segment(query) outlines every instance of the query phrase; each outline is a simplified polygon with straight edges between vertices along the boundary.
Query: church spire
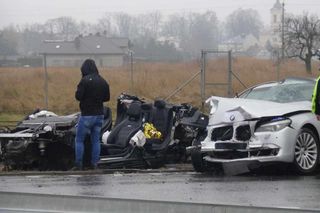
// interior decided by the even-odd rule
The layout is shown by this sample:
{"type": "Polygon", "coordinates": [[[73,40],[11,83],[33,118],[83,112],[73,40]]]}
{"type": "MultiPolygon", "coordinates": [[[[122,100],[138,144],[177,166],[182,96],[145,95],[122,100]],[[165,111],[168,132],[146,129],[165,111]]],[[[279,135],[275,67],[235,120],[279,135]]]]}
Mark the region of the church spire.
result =
{"type": "Polygon", "coordinates": [[[275,4],[274,4],[272,9],[270,10],[277,9],[282,9],[282,6],[279,0],[277,0],[275,4]]]}

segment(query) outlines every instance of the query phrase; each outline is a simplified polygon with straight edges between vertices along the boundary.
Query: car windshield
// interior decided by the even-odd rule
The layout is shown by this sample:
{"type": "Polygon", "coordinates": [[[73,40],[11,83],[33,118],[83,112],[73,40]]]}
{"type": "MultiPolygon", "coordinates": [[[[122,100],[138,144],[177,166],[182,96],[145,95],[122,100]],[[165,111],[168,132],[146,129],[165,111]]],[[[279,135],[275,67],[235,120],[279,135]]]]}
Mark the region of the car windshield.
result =
{"type": "Polygon", "coordinates": [[[309,80],[293,79],[288,79],[283,81],[263,84],[247,90],[240,94],[239,98],[251,99],[271,101],[281,103],[285,103],[303,101],[311,101],[313,90],[316,81],[309,80]]]}

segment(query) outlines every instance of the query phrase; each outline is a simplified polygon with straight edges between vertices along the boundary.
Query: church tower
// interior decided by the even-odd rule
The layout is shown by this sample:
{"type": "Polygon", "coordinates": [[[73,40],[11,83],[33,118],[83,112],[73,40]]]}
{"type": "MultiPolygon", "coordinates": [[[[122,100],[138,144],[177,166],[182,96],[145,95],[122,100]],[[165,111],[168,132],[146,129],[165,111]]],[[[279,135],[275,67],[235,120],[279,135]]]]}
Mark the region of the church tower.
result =
{"type": "Polygon", "coordinates": [[[280,45],[281,45],[281,32],[282,18],[283,6],[280,2],[279,0],[276,0],[276,2],[271,9],[271,21],[272,39],[272,44],[277,46],[280,45]]]}

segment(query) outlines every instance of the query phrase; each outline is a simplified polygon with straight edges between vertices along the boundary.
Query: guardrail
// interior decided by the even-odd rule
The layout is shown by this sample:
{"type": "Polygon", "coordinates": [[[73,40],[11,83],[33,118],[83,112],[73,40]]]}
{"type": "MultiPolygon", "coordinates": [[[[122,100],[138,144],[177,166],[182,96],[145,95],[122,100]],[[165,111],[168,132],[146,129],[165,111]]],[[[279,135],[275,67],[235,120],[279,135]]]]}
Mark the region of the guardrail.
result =
{"type": "Polygon", "coordinates": [[[206,213],[281,213],[309,213],[320,212],[320,210],[314,209],[303,209],[297,208],[246,206],[236,205],[226,205],[206,203],[178,202],[147,200],[123,199],[96,197],[78,196],[56,195],[23,193],[10,192],[0,192],[0,212],[67,212],[91,212],[126,213],[142,213],[147,212],[157,213],[174,212],[193,213],[197,212],[206,213]]]}

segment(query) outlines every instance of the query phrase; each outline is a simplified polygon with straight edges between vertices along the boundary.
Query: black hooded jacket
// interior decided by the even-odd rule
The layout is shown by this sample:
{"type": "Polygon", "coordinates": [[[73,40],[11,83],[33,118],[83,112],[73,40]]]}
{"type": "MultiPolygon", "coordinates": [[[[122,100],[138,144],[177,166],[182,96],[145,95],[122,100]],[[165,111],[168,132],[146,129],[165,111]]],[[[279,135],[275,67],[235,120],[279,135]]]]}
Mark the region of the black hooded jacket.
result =
{"type": "Polygon", "coordinates": [[[77,87],[77,91],[75,93],[75,98],[80,101],[80,105],[81,115],[84,116],[103,115],[103,102],[110,101],[110,95],[109,86],[107,82],[99,75],[98,70],[96,66],[94,61],[88,58],[82,65],[81,70],[82,78],[77,87]]]}

